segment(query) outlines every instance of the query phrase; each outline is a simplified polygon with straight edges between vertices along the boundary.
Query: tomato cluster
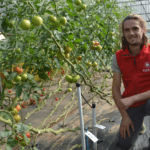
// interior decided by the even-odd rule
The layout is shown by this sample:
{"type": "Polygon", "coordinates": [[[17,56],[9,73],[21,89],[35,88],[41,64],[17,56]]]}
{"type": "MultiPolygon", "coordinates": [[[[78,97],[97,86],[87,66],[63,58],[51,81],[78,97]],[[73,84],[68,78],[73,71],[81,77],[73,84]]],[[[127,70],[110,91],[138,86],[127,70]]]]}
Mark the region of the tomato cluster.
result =
{"type": "Polygon", "coordinates": [[[27,146],[30,142],[30,133],[28,132],[27,131],[26,135],[28,139],[28,142],[25,142],[25,138],[24,140],[23,135],[19,134],[17,135],[19,136],[15,136],[15,139],[20,142],[18,143],[22,146],[27,146]]]}
{"type": "Polygon", "coordinates": [[[16,123],[20,122],[21,118],[18,114],[21,109],[22,108],[18,105],[14,108],[12,108],[11,113],[14,117],[16,123]]]}

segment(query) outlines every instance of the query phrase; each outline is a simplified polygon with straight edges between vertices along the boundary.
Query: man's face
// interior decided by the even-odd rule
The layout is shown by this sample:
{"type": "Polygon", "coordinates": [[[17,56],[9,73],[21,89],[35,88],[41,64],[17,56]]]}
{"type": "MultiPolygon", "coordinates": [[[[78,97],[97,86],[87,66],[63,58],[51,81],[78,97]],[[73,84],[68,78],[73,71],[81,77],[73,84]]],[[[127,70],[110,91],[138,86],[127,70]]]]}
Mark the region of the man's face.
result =
{"type": "Polygon", "coordinates": [[[144,31],[142,29],[138,21],[137,21],[133,19],[129,19],[131,20],[127,20],[124,24],[124,35],[126,39],[129,44],[129,45],[133,46],[137,46],[141,44],[142,43],[142,39],[144,31]]]}

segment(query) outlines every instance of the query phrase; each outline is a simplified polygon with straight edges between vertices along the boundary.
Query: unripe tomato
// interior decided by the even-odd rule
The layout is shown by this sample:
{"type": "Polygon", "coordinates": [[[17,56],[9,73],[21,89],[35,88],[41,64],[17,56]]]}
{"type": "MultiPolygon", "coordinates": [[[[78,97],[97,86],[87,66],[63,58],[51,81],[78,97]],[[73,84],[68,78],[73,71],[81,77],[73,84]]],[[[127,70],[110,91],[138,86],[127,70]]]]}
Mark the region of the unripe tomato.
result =
{"type": "Polygon", "coordinates": [[[63,26],[64,25],[67,23],[67,19],[65,17],[61,17],[60,22],[63,26]]]}
{"type": "Polygon", "coordinates": [[[75,83],[80,79],[78,77],[74,77],[73,79],[73,83],[75,83]]]}
{"type": "Polygon", "coordinates": [[[82,11],[82,7],[80,6],[79,5],[76,9],[77,12],[81,12],[82,11]]]}
{"type": "Polygon", "coordinates": [[[14,51],[17,53],[21,53],[20,48],[18,48],[14,51]]]}
{"type": "Polygon", "coordinates": [[[21,79],[24,81],[28,79],[27,73],[23,73],[21,76],[21,79]]]}
{"type": "Polygon", "coordinates": [[[28,30],[31,26],[30,20],[25,19],[21,21],[20,26],[23,30],[28,30]]]}
{"type": "Polygon", "coordinates": [[[29,142],[25,143],[25,140],[23,138],[20,142],[21,147],[22,146],[26,146],[30,143],[30,139],[29,137],[29,142]]]}
{"type": "Polygon", "coordinates": [[[84,4],[81,5],[82,10],[85,10],[86,9],[86,5],[84,4]]]}
{"type": "Polygon", "coordinates": [[[97,62],[95,62],[91,65],[94,67],[96,67],[98,65],[97,62]]]}
{"type": "Polygon", "coordinates": [[[43,24],[43,19],[39,16],[34,16],[32,19],[32,24],[36,26],[39,26],[43,24]]]}
{"type": "Polygon", "coordinates": [[[72,92],[72,88],[68,88],[67,90],[68,92],[72,92]]]}
{"type": "Polygon", "coordinates": [[[18,114],[20,112],[15,108],[13,108],[11,112],[14,116],[18,114]]]}
{"type": "Polygon", "coordinates": [[[67,46],[65,46],[64,49],[66,53],[68,53],[72,51],[71,47],[67,46]]]}
{"type": "Polygon", "coordinates": [[[65,56],[68,60],[70,56],[68,52],[66,55],[65,53],[65,56]]]}
{"type": "Polygon", "coordinates": [[[57,20],[57,18],[52,15],[49,17],[49,21],[55,23],[57,20]]]}
{"type": "Polygon", "coordinates": [[[20,122],[21,118],[19,115],[15,115],[14,118],[16,122],[16,123],[20,122]]]}
{"type": "Polygon", "coordinates": [[[73,79],[72,76],[68,75],[66,77],[66,82],[67,80],[70,84],[71,83],[73,79]]]}
{"type": "Polygon", "coordinates": [[[21,76],[16,76],[18,77],[15,77],[14,81],[16,82],[20,82],[21,80],[21,76]]]}
{"type": "Polygon", "coordinates": [[[102,49],[103,48],[99,45],[97,46],[96,47],[97,51],[101,51],[102,49]]]}
{"type": "Polygon", "coordinates": [[[81,5],[81,0],[75,0],[75,5],[78,5],[76,6],[81,5]]]}

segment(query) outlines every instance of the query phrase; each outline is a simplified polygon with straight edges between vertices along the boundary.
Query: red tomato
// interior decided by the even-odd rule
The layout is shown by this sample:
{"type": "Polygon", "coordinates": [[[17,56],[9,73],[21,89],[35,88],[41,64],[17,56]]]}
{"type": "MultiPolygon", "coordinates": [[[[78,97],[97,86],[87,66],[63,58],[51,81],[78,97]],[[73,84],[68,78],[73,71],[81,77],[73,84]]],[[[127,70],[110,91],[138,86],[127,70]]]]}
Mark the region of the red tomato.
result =
{"type": "Polygon", "coordinates": [[[21,109],[20,105],[17,105],[16,108],[19,112],[21,109]]]}
{"type": "Polygon", "coordinates": [[[30,133],[28,132],[27,131],[26,135],[29,139],[30,137],[30,133]]]}
{"type": "Polygon", "coordinates": [[[55,98],[55,100],[58,100],[58,98],[55,98]]]}

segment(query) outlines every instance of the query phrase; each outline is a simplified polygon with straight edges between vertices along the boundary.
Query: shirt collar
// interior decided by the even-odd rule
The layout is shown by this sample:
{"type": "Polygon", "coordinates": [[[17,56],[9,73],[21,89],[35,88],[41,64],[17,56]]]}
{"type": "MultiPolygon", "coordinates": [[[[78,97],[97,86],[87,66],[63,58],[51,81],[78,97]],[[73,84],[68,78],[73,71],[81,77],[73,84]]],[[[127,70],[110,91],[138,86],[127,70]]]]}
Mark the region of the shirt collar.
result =
{"type": "MultiPolygon", "coordinates": [[[[131,56],[136,57],[134,56],[133,55],[129,50],[130,49],[129,46],[130,45],[126,46],[126,47],[122,54],[128,56],[128,55],[131,56]]],[[[136,56],[144,53],[147,53],[148,49],[148,47],[146,48],[147,47],[143,44],[142,43],[140,53],[136,54],[136,56]]],[[[148,42],[148,44],[149,44],[149,43],[148,42]]]]}

